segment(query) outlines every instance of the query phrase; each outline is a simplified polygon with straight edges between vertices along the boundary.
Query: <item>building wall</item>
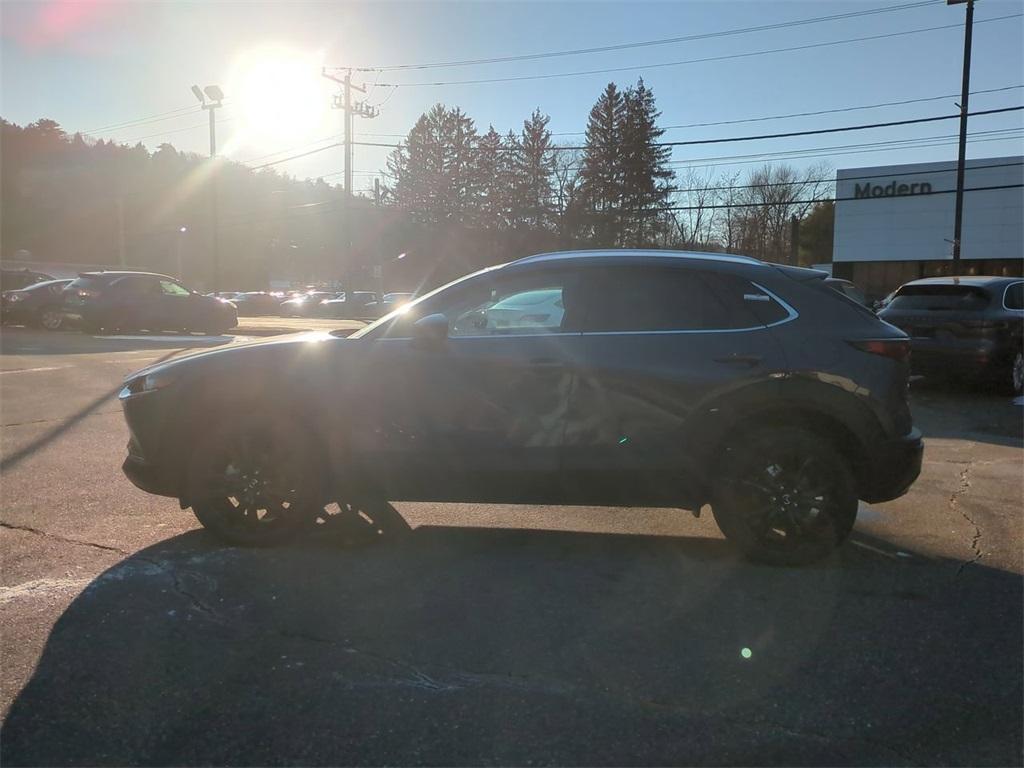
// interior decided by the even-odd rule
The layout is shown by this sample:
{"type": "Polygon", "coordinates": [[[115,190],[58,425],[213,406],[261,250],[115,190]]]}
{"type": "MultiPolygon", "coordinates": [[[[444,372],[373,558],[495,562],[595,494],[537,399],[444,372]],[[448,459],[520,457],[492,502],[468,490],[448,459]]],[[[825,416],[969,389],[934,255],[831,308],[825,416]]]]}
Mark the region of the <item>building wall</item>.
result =
{"type": "MultiPolygon", "coordinates": [[[[919,261],[937,261],[951,258],[952,246],[956,180],[955,161],[838,170],[837,175],[833,262],[919,261]],[[846,199],[880,192],[883,196],[846,199]]],[[[965,189],[1017,185],[1017,188],[970,192],[964,195],[963,232],[961,254],[962,259],[1019,259],[1024,257],[1024,164],[1024,158],[1019,156],[968,160],[965,172],[965,189]]]]}
{"type": "MultiPolygon", "coordinates": [[[[952,274],[951,264],[955,206],[956,162],[944,162],[844,169],[837,172],[833,273],[857,283],[869,297],[879,298],[905,282],[922,277],[952,274]]],[[[967,160],[964,188],[997,187],[1005,188],[965,192],[960,274],[1022,275],[1024,261],[1024,156],[967,160]]]]}

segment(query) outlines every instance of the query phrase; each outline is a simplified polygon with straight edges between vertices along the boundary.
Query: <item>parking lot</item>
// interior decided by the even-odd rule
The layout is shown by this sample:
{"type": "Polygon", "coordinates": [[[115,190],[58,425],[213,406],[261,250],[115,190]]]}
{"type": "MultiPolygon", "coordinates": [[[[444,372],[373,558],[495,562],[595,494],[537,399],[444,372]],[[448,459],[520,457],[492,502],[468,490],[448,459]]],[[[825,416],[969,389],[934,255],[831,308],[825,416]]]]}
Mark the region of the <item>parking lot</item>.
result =
{"type": "Polygon", "coordinates": [[[913,416],[927,438],[923,474],[906,497],[862,508],[851,542],[824,564],[796,569],[759,567],[740,560],[709,518],[671,510],[404,504],[396,510],[409,526],[393,525],[371,545],[329,525],[280,550],[241,550],[217,545],[177,503],[137,491],[120,473],[127,435],[116,397],[123,375],[183,349],[239,343],[234,337],[103,337],[4,328],[0,361],[0,415],[2,419],[2,703],[4,764],[830,764],[1022,764],[1023,491],[1022,406],[1010,398],[962,385],[914,381],[913,416]]]}

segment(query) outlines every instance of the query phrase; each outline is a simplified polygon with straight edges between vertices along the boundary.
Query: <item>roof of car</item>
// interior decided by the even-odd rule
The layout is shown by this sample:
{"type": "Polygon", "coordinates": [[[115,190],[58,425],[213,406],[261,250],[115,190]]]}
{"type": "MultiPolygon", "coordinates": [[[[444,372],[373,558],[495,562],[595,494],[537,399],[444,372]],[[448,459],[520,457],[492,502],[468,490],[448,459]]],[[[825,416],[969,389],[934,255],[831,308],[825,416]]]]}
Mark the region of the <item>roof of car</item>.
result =
{"type": "Polygon", "coordinates": [[[763,263],[751,257],[740,255],[706,252],[647,249],[603,249],[599,250],[584,250],[551,252],[534,255],[512,262],[517,265],[539,262],[557,261],[581,258],[607,258],[650,257],[703,260],[757,265],[763,263]]]}
{"type": "Polygon", "coordinates": [[[924,278],[908,282],[904,285],[960,285],[984,287],[1020,281],[1024,278],[1018,277],[996,276],[949,276],[924,278]]]}
{"type": "Polygon", "coordinates": [[[158,273],[129,270],[105,270],[101,271],[80,272],[78,276],[85,277],[120,277],[132,275],[146,276],[174,280],[175,278],[164,274],[158,273]]]}

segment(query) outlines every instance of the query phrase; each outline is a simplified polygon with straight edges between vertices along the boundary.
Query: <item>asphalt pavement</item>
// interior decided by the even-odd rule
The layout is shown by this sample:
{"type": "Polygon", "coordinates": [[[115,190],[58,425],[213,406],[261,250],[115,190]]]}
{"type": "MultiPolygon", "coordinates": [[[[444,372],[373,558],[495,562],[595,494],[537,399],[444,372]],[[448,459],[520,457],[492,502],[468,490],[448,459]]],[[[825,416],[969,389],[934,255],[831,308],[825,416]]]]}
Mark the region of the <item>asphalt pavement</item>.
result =
{"type": "Polygon", "coordinates": [[[740,560],[709,519],[674,510],[472,505],[404,504],[372,511],[383,532],[370,542],[344,525],[321,525],[287,548],[256,551],[221,546],[203,533],[188,510],[135,489],[119,472],[128,435],[115,397],[124,374],[187,348],[238,343],[234,338],[96,338],[7,328],[0,335],[0,539],[2,543],[0,704],[3,765],[535,764],[556,765],[744,764],[823,765],[1022,765],[1022,701],[1024,486],[1023,408],[1008,398],[962,386],[915,382],[912,410],[927,439],[923,476],[905,497],[885,504],[863,505],[852,541],[823,564],[795,569],[755,566],[740,560]]]}

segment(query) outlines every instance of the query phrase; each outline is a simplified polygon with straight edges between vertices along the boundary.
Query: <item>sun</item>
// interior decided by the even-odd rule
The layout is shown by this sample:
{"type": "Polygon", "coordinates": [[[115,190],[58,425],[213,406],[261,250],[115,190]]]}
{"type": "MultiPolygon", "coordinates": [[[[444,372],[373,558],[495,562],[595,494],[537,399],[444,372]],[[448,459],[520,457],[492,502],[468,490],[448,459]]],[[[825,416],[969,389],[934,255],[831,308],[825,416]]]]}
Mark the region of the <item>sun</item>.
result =
{"type": "Polygon", "coordinates": [[[320,68],[317,55],[305,54],[281,46],[267,46],[247,52],[236,59],[226,81],[225,91],[227,103],[232,106],[232,119],[241,122],[237,127],[241,140],[247,145],[270,149],[321,137],[330,124],[329,117],[330,89],[320,76],[320,68]]]}

